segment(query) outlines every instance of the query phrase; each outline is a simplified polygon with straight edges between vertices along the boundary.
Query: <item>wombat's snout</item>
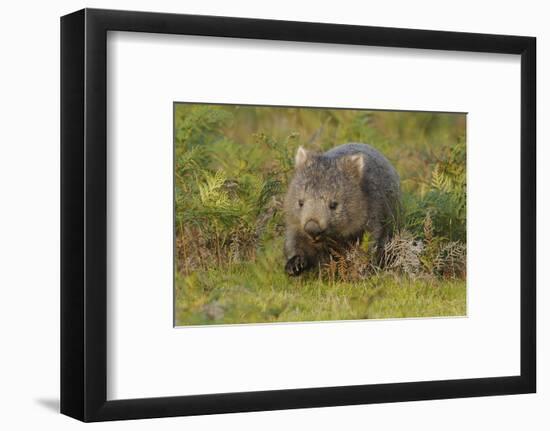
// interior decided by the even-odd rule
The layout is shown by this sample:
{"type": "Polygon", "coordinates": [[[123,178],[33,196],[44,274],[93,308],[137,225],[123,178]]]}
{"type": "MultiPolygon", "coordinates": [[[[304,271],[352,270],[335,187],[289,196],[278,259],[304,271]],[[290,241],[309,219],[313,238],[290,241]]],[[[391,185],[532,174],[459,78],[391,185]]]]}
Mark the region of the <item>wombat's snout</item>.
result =
{"type": "Polygon", "coordinates": [[[314,239],[317,239],[324,231],[316,220],[309,219],[304,226],[304,231],[314,239]]]}

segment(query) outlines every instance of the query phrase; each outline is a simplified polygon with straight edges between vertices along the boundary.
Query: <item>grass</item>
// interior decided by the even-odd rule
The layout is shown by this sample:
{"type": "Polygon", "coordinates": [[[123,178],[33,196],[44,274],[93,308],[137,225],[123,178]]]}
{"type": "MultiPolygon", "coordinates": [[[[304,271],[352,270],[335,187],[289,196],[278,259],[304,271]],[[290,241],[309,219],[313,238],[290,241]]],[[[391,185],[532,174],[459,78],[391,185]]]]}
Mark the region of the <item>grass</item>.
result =
{"type": "Polygon", "coordinates": [[[176,226],[175,287],[175,319],[177,325],[193,325],[446,316],[462,316],[466,314],[466,172],[465,115],[455,114],[235,106],[176,104],[175,109],[175,194],[176,226]],[[282,201],[293,172],[293,159],[297,147],[301,144],[314,151],[325,151],[337,145],[351,141],[369,143],[381,151],[395,166],[400,176],[403,195],[402,227],[388,247],[389,264],[383,270],[370,264],[367,250],[361,249],[337,257],[330,264],[296,278],[289,278],[283,271],[284,218],[282,201]]]}
{"type": "Polygon", "coordinates": [[[254,262],[245,262],[192,272],[188,275],[176,274],[176,325],[195,325],[340,320],[449,316],[466,316],[466,282],[462,279],[439,279],[432,277],[415,277],[383,271],[358,282],[328,281],[319,277],[315,271],[299,278],[289,278],[282,269],[280,256],[276,251],[278,247],[268,247],[269,253],[258,255],[254,262]]]}
{"type": "Polygon", "coordinates": [[[414,280],[403,277],[398,278],[383,274],[357,283],[339,282],[328,284],[318,280],[290,280],[280,271],[273,271],[262,277],[262,283],[253,283],[256,271],[249,263],[240,267],[234,267],[229,271],[215,270],[186,277],[179,284],[180,288],[189,290],[188,297],[176,303],[177,325],[189,325],[286,322],[398,318],[449,316],[464,316],[466,312],[466,284],[460,280],[447,280],[440,282],[429,280],[414,280]]]}

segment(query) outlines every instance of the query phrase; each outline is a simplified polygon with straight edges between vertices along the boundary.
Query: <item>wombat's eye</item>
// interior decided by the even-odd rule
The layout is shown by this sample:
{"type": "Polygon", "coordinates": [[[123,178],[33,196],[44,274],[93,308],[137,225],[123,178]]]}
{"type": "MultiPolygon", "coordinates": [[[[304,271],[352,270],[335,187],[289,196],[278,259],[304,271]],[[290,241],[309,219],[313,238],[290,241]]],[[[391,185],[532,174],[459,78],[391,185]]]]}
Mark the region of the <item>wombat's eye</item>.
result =
{"type": "Polygon", "coordinates": [[[304,202],[301,198],[298,202],[299,207],[303,207],[304,203],[304,202]]]}
{"type": "Polygon", "coordinates": [[[332,210],[336,209],[338,205],[338,203],[334,201],[331,201],[329,204],[329,208],[332,210]]]}

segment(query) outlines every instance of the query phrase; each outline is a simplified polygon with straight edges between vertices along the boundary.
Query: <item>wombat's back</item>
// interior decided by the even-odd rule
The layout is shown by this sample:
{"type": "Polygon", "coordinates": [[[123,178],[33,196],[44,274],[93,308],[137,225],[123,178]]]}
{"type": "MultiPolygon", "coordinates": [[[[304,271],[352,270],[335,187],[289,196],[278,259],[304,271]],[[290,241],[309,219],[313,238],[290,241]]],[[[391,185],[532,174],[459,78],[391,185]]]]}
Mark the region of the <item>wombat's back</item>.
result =
{"type": "Polygon", "coordinates": [[[325,157],[336,158],[356,154],[360,154],[364,155],[364,162],[362,178],[362,187],[367,196],[371,215],[380,220],[389,218],[397,224],[400,199],[400,179],[396,170],[384,155],[376,149],[368,144],[358,143],[348,143],[334,148],[323,154],[325,157]]]}

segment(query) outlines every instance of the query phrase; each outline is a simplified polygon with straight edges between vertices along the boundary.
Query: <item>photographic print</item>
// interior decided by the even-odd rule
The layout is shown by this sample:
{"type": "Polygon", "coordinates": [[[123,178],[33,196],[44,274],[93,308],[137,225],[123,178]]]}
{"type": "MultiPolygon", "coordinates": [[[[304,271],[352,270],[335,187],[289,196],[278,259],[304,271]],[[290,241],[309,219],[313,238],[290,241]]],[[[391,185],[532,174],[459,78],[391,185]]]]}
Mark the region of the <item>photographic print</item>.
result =
{"type": "Polygon", "coordinates": [[[174,314],[175,326],[466,316],[466,113],[453,113],[180,103],[174,103],[174,314]]]}

